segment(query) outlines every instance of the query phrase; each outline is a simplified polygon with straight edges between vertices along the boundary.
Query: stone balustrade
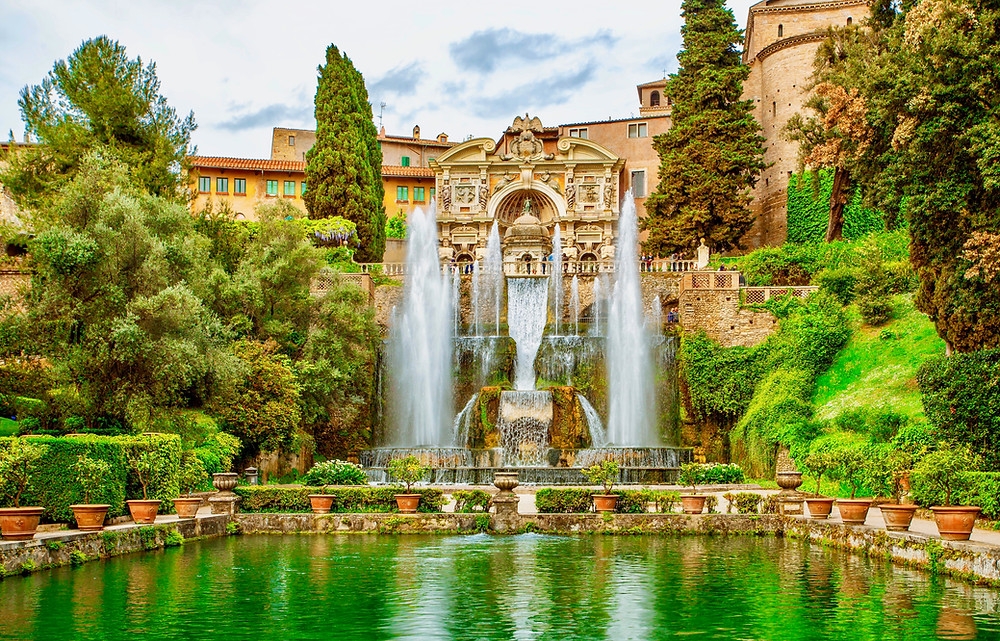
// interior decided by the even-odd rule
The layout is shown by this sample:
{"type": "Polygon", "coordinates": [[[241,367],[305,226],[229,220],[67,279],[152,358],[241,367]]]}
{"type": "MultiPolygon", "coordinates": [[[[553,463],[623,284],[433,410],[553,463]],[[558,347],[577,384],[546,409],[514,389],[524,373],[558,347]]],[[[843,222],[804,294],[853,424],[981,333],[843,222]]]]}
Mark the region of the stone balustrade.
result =
{"type": "MultiPolygon", "coordinates": [[[[654,259],[646,261],[638,261],[639,273],[674,273],[689,272],[698,268],[697,261],[691,260],[654,259]]],[[[573,261],[562,261],[562,272],[567,275],[594,275],[615,272],[614,260],[591,260],[573,261]]],[[[505,275],[517,276],[522,275],[547,275],[555,264],[549,261],[538,261],[528,262],[516,261],[504,263],[503,267],[505,275]]],[[[380,273],[386,276],[404,276],[406,269],[405,263],[359,263],[362,273],[380,273]]],[[[467,262],[449,263],[450,268],[462,274],[472,274],[475,263],[467,262]]]]}

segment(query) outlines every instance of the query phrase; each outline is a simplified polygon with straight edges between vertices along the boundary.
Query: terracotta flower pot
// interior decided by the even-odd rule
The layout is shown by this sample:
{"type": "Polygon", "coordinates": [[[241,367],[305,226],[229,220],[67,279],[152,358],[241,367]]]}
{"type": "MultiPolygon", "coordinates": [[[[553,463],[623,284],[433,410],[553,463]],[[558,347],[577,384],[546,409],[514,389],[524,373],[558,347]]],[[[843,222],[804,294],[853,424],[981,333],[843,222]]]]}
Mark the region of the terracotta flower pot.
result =
{"type": "Polygon", "coordinates": [[[704,511],[705,503],[707,497],[703,495],[681,495],[682,510],[684,514],[700,514],[704,511]]]}
{"type": "Polygon", "coordinates": [[[608,494],[610,495],[605,495],[593,494],[592,499],[595,507],[595,511],[599,513],[608,512],[614,512],[618,499],[618,495],[608,494]]]}
{"type": "Polygon", "coordinates": [[[172,500],[178,518],[183,519],[192,519],[196,517],[198,511],[201,506],[201,498],[197,497],[179,497],[172,500]]]}
{"type": "Polygon", "coordinates": [[[918,506],[911,504],[883,504],[879,506],[885,523],[885,529],[888,531],[907,531],[909,528],[916,510],[918,506]]]}
{"type": "Polygon", "coordinates": [[[969,540],[974,526],[975,520],[982,508],[971,506],[931,506],[940,535],[943,540],[969,540]]]}
{"type": "Polygon", "coordinates": [[[320,494],[312,494],[307,496],[309,496],[312,512],[316,514],[327,514],[331,511],[334,498],[334,495],[320,494]]]}
{"type": "Polygon", "coordinates": [[[0,532],[4,540],[27,540],[32,539],[36,531],[41,517],[44,511],[44,507],[23,507],[19,508],[0,508],[0,532]]]}
{"type": "Polygon", "coordinates": [[[866,498],[862,499],[837,499],[836,503],[842,520],[845,524],[858,525],[864,524],[868,514],[871,504],[871,498],[866,498]]]}
{"type": "Polygon", "coordinates": [[[818,498],[806,498],[805,501],[809,510],[810,517],[816,519],[827,519],[831,513],[833,504],[835,499],[831,498],[820,497],[818,498]]]}
{"type": "Polygon", "coordinates": [[[103,530],[104,526],[103,524],[110,505],[104,504],[78,504],[71,506],[78,529],[84,531],[98,531],[103,530]]]}
{"type": "Polygon", "coordinates": [[[133,520],[137,524],[153,524],[157,515],[159,506],[162,501],[156,500],[130,500],[126,502],[133,520]]]}
{"type": "Polygon", "coordinates": [[[400,513],[407,514],[415,514],[420,501],[421,495],[419,494],[396,494],[395,497],[397,504],[400,513]]]}

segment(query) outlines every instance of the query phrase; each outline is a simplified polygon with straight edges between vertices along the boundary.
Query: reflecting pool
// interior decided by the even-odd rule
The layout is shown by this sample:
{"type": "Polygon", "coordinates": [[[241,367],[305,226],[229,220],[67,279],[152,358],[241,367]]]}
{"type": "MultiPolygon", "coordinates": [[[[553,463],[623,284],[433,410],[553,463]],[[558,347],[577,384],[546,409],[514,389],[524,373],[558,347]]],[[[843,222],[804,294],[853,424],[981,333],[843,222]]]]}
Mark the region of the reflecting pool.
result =
{"type": "Polygon", "coordinates": [[[0,581],[0,639],[167,639],[235,641],[257,639],[377,640],[382,639],[492,639],[615,640],[640,639],[847,640],[1000,639],[1000,592],[788,540],[744,537],[559,537],[528,534],[517,536],[396,536],[338,535],[246,536],[189,543],[182,548],[130,556],[0,581]]]}

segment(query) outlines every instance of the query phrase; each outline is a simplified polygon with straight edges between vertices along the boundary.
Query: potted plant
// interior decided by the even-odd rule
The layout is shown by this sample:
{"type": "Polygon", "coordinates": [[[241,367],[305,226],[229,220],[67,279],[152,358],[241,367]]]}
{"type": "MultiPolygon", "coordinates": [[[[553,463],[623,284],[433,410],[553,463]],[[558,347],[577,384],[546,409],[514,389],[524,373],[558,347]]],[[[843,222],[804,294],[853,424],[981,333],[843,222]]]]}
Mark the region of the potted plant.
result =
{"type": "Polygon", "coordinates": [[[98,459],[92,459],[84,455],[71,467],[81,486],[81,490],[83,497],[83,503],[70,506],[79,530],[88,531],[98,531],[103,530],[105,517],[110,507],[110,504],[92,504],[92,498],[99,487],[112,473],[111,465],[106,461],[98,459]]]}
{"type": "Polygon", "coordinates": [[[966,446],[955,446],[943,444],[936,450],[929,453],[914,467],[913,474],[915,484],[928,486],[944,495],[944,506],[931,506],[941,538],[947,540],[968,540],[974,527],[975,519],[982,508],[975,506],[966,506],[952,505],[957,492],[965,487],[961,474],[974,469],[974,457],[966,446]]]}
{"type": "Polygon", "coordinates": [[[838,499],[836,503],[842,520],[845,524],[858,525],[864,524],[871,505],[871,498],[856,498],[856,494],[864,479],[866,459],[863,453],[859,449],[851,447],[844,447],[834,452],[833,457],[842,476],[851,485],[851,494],[849,499],[838,499]]]}
{"type": "Polygon", "coordinates": [[[187,495],[172,499],[178,518],[183,519],[195,518],[202,503],[201,497],[192,496],[193,492],[207,480],[208,476],[197,456],[191,451],[182,452],[178,478],[181,493],[187,495]]]}
{"type": "Polygon", "coordinates": [[[31,443],[22,438],[14,438],[9,441],[7,448],[0,449],[0,485],[5,502],[13,503],[13,507],[0,508],[0,533],[5,540],[27,540],[33,538],[44,510],[44,507],[20,507],[20,500],[28,485],[36,463],[44,454],[47,448],[41,445],[31,443]]]}
{"type": "Polygon", "coordinates": [[[616,461],[609,459],[580,470],[591,484],[603,486],[603,494],[593,494],[592,498],[596,513],[614,512],[618,496],[611,493],[620,471],[619,465],[616,461]]]}
{"type": "Polygon", "coordinates": [[[827,452],[812,452],[801,461],[803,466],[816,480],[816,491],[813,497],[805,499],[811,518],[824,519],[828,518],[832,510],[834,499],[820,496],[821,478],[835,467],[836,463],[831,455],[827,452]]]}
{"type": "Polygon", "coordinates": [[[704,509],[706,497],[697,493],[697,484],[701,467],[698,463],[692,462],[681,465],[679,478],[682,484],[691,486],[692,490],[692,494],[681,495],[682,512],[686,514],[701,514],[704,509]]]}
{"type": "Polygon", "coordinates": [[[887,531],[908,531],[917,507],[915,504],[902,504],[903,491],[913,465],[913,456],[908,452],[900,449],[880,450],[869,462],[868,473],[870,488],[881,496],[889,496],[892,502],[879,505],[887,531]]]}
{"type": "Polygon", "coordinates": [[[390,476],[404,483],[406,487],[406,494],[396,494],[395,497],[399,511],[404,514],[411,514],[416,513],[421,496],[420,494],[410,494],[411,488],[413,484],[423,479],[429,471],[428,467],[421,464],[416,456],[411,455],[391,460],[388,466],[388,472],[390,476]]]}
{"type": "Polygon", "coordinates": [[[139,500],[131,500],[125,501],[135,524],[154,524],[161,501],[148,499],[148,489],[156,470],[156,460],[152,452],[147,451],[140,453],[129,453],[128,462],[142,489],[143,498],[139,500]]]}
{"type": "Polygon", "coordinates": [[[331,512],[334,499],[334,495],[327,493],[327,486],[323,485],[319,494],[309,494],[308,497],[310,501],[312,512],[316,514],[327,514],[331,512]]]}

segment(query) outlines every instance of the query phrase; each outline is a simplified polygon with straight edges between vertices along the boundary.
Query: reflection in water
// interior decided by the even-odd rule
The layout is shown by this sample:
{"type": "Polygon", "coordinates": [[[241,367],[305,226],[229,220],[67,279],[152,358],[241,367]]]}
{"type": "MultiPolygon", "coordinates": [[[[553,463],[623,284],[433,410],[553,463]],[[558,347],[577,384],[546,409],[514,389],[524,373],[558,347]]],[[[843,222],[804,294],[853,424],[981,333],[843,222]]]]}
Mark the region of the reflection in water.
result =
{"type": "Polygon", "coordinates": [[[0,639],[202,639],[243,639],[262,638],[342,640],[417,639],[494,640],[653,640],[678,638],[787,640],[1000,639],[999,592],[790,541],[733,537],[558,537],[529,534],[517,536],[249,536],[191,543],[180,549],[128,557],[0,581],[3,616],[0,639]]]}

